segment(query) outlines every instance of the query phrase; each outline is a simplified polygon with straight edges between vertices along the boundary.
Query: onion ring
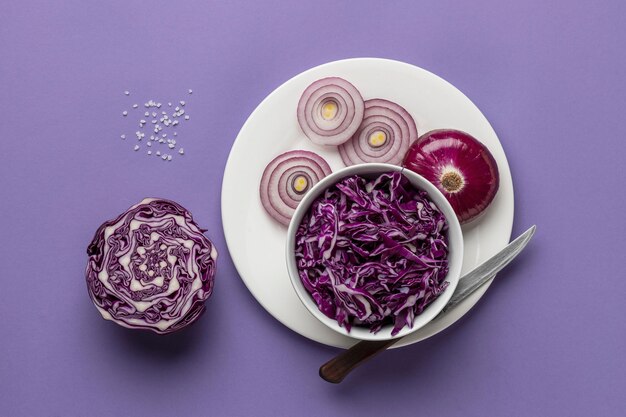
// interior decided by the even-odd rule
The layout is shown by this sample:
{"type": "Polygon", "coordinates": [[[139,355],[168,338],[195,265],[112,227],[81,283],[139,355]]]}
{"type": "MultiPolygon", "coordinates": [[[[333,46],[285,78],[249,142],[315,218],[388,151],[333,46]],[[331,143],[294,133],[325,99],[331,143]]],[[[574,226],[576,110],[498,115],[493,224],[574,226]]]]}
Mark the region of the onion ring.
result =
{"type": "Polygon", "coordinates": [[[339,153],[344,163],[348,166],[363,163],[375,162],[399,165],[409,147],[418,137],[417,127],[413,118],[403,107],[390,101],[382,99],[365,100],[365,109],[362,123],[351,139],[339,146],[339,153]]]}
{"type": "Polygon", "coordinates": [[[331,169],[325,160],[313,152],[301,150],[292,150],[278,156],[268,164],[263,173],[260,185],[260,198],[263,206],[270,216],[283,225],[288,225],[298,204],[309,189],[323,178],[331,173],[331,169]]]}
{"type": "Polygon", "coordinates": [[[363,119],[364,111],[364,102],[360,93],[350,82],[338,77],[329,77],[315,81],[305,89],[299,101],[297,111],[297,118],[303,132],[314,143],[320,145],[339,145],[350,139],[357,130],[363,119]]]}

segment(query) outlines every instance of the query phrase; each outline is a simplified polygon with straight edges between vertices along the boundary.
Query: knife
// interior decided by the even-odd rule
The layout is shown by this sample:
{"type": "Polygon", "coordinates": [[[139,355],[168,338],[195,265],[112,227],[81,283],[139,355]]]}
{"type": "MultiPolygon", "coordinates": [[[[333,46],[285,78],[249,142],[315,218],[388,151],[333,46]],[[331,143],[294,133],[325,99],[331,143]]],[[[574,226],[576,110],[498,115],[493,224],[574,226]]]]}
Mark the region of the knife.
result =
{"type": "MultiPolygon", "coordinates": [[[[526,246],[536,231],[536,226],[534,225],[509,244],[498,253],[461,278],[454,293],[449,301],[443,309],[433,320],[438,320],[452,310],[461,302],[483,285],[495,277],[495,275],[513,260],[526,246]]],[[[340,383],[354,368],[403,339],[402,337],[383,341],[360,341],[320,367],[319,373],[321,378],[332,383],[340,383]]]]}

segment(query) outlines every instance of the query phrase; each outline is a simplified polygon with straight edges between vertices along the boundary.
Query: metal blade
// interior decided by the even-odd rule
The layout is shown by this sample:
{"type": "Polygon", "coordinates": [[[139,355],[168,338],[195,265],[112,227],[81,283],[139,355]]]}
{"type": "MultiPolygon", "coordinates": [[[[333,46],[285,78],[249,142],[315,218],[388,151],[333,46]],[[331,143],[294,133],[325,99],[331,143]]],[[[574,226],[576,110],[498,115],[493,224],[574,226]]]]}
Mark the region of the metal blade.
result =
{"type": "Polygon", "coordinates": [[[498,253],[460,279],[455,291],[450,300],[438,316],[441,316],[453,308],[484,284],[493,278],[497,272],[498,272],[511,262],[526,246],[536,231],[536,226],[534,225],[525,232],[509,244],[498,253]]]}

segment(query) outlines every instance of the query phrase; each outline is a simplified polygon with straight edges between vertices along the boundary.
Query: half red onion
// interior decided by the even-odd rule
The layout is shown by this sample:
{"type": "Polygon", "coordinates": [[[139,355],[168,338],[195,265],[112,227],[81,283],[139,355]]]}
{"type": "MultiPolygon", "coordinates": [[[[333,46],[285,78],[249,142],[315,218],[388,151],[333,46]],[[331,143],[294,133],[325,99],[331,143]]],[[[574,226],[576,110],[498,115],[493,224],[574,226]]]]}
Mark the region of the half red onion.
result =
{"type": "Polygon", "coordinates": [[[339,145],[347,141],[357,130],[363,118],[364,110],[364,103],[361,94],[350,82],[338,77],[328,77],[316,81],[306,88],[299,101],[297,111],[298,122],[306,136],[314,143],[320,145],[339,145]]]}
{"type": "Polygon", "coordinates": [[[399,165],[410,145],[418,136],[417,128],[414,120],[404,108],[393,102],[382,99],[365,100],[365,109],[362,123],[351,139],[339,146],[339,153],[344,163],[348,166],[363,163],[378,162],[399,165]]]}
{"type": "Polygon", "coordinates": [[[479,217],[494,199],[499,186],[499,176],[497,163],[487,148],[475,138],[462,131],[447,129],[429,131],[423,135],[411,146],[404,159],[403,166],[423,176],[437,187],[445,196],[451,204],[461,223],[467,223],[479,217]]]}
{"type": "Polygon", "coordinates": [[[268,164],[263,173],[260,185],[260,198],[263,206],[270,216],[284,225],[288,225],[297,206],[307,191],[323,178],[332,172],[327,162],[320,156],[310,151],[298,150],[292,150],[278,156],[268,164]]]}

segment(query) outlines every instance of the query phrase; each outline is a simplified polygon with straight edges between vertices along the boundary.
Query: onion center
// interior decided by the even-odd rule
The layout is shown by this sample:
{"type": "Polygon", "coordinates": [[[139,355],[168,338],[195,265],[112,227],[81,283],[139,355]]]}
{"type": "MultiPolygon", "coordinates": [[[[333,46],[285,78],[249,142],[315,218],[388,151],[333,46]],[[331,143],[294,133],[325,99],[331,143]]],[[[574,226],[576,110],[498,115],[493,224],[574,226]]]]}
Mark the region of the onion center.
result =
{"type": "Polygon", "coordinates": [[[338,107],[337,103],[333,100],[327,100],[321,107],[321,115],[324,120],[332,120],[337,115],[338,111],[338,107]]]}
{"type": "Polygon", "coordinates": [[[465,182],[464,178],[458,170],[454,169],[452,169],[443,172],[440,178],[440,182],[444,190],[449,193],[455,193],[463,189],[465,182]]]}
{"type": "Polygon", "coordinates": [[[292,183],[292,188],[296,193],[301,194],[305,192],[307,190],[308,186],[308,181],[306,177],[307,176],[299,175],[294,178],[294,179],[292,183]]]}
{"type": "Polygon", "coordinates": [[[368,140],[369,145],[375,148],[381,147],[382,146],[386,143],[387,139],[387,137],[386,133],[380,130],[376,130],[370,134],[368,140]]]}

